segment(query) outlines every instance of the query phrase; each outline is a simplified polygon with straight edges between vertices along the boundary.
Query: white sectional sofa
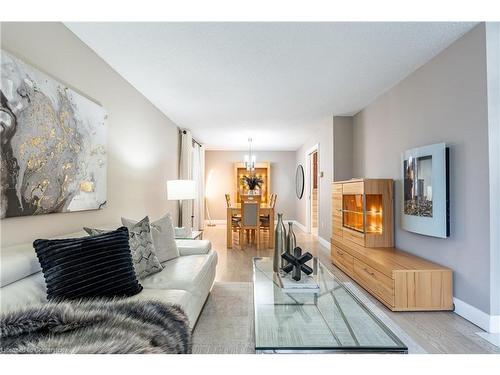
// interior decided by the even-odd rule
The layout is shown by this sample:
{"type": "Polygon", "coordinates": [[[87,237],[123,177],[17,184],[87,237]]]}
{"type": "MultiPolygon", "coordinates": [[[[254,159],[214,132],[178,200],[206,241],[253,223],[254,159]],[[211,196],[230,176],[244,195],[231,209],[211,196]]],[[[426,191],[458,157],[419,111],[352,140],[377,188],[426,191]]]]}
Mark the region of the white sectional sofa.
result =
{"type": "MultiPolygon", "coordinates": [[[[191,328],[195,325],[214,282],[217,262],[217,253],[211,249],[211,243],[206,240],[175,240],[181,256],[162,263],[164,269],[160,272],[149,276],[139,281],[144,289],[138,294],[128,299],[137,300],[154,299],[162,302],[179,304],[189,317],[191,328]]],[[[30,305],[46,303],[46,286],[36,254],[31,243],[2,248],[0,254],[0,305],[2,313],[12,311],[30,305]]],[[[83,231],[56,237],[58,238],[83,237],[87,234],[83,231]]]]}

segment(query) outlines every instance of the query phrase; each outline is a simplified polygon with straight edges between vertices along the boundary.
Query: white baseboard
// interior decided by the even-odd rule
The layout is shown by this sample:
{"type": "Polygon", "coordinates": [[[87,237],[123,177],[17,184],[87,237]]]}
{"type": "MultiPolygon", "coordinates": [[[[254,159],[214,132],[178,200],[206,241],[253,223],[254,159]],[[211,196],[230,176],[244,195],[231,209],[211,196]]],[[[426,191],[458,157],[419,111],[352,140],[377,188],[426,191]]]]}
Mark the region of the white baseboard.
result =
{"type": "Polygon", "coordinates": [[[500,315],[495,315],[497,316],[490,316],[490,328],[489,332],[492,333],[500,333],[500,315]]]}
{"type": "Polygon", "coordinates": [[[330,242],[323,238],[319,236],[318,235],[318,240],[320,244],[328,249],[331,249],[331,245],[330,242]]]}
{"type": "MultiPolygon", "coordinates": [[[[293,222],[296,227],[297,227],[304,232],[306,232],[307,234],[306,228],[305,226],[296,220],[288,220],[285,222],[293,222]]],[[[330,242],[319,236],[318,237],[318,241],[320,244],[328,249],[330,249],[330,242]]]]}
{"type": "Polygon", "coordinates": [[[295,220],[293,220],[294,225],[298,227],[298,228],[304,232],[306,232],[306,227],[302,224],[299,222],[295,220]]]}
{"type": "Polygon", "coordinates": [[[496,333],[500,332],[500,316],[490,315],[482,311],[471,305],[466,303],[455,297],[453,299],[455,306],[454,312],[469,321],[476,325],[487,332],[496,333]]]}
{"type": "Polygon", "coordinates": [[[480,332],[476,333],[476,334],[489,342],[494,345],[500,348],[500,333],[494,333],[480,332]]]}
{"type": "MultiPolygon", "coordinates": [[[[305,232],[306,232],[306,230],[305,226],[298,222],[299,221],[293,220],[283,220],[284,224],[289,224],[287,223],[291,222],[297,227],[301,230],[305,232]]],[[[277,220],[275,220],[275,226],[277,222],[277,220]]]]}

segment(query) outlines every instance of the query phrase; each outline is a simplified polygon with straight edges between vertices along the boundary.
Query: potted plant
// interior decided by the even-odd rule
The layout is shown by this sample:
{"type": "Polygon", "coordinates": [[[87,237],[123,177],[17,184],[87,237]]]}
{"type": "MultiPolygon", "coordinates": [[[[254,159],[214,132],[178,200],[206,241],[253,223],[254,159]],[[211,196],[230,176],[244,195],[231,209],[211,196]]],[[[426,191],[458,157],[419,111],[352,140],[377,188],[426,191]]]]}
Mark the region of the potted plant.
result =
{"type": "Polygon", "coordinates": [[[248,187],[249,191],[253,193],[258,187],[260,189],[263,182],[263,180],[255,175],[252,176],[243,176],[242,178],[242,182],[248,187]]]}

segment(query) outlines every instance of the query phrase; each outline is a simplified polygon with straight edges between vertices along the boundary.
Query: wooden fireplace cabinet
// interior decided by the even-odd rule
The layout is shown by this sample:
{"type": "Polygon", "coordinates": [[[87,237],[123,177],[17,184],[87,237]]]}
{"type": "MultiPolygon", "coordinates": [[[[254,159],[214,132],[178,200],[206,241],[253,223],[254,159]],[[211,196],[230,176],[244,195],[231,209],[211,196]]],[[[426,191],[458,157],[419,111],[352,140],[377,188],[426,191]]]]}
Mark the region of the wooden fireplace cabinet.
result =
{"type": "Polygon", "coordinates": [[[452,270],[398,249],[394,248],[394,182],[390,179],[352,179],[352,180],[333,182],[332,187],[332,222],[331,259],[334,264],[390,309],[397,311],[453,310],[452,283],[452,270]]]}

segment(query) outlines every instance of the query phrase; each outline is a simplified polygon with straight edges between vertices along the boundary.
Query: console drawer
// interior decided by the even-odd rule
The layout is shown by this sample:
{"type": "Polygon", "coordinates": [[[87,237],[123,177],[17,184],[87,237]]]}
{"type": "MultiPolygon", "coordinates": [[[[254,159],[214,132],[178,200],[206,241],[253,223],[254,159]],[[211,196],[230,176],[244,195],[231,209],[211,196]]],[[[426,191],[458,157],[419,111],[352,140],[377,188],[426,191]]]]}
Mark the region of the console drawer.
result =
{"type": "Polygon", "coordinates": [[[390,305],[394,307],[394,283],[392,279],[386,276],[369,266],[354,258],[353,269],[354,267],[354,274],[362,285],[371,291],[378,297],[382,299],[390,305]]]}
{"type": "Polygon", "coordinates": [[[360,233],[346,228],[342,228],[343,232],[342,235],[343,239],[346,239],[362,246],[365,246],[365,237],[364,233],[360,233]]]}
{"type": "Polygon", "coordinates": [[[353,271],[353,266],[354,258],[349,254],[337,247],[333,245],[332,248],[333,257],[335,264],[340,266],[341,269],[345,269],[347,272],[352,273],[353,271]]]}

